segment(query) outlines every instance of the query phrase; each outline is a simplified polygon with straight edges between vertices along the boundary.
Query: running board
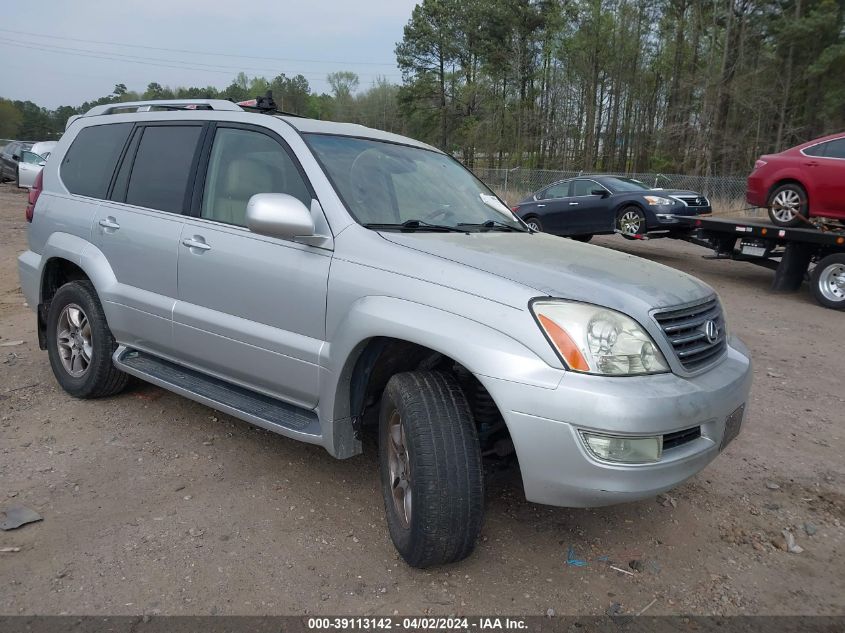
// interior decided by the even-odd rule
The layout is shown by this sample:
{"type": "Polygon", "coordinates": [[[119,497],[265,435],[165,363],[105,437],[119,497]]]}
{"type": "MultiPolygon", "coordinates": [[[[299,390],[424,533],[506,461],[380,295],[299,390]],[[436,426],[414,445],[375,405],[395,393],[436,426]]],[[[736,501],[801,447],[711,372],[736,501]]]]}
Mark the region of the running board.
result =
{"type": "Polygon", "coordinates": [[[120,345],[113,355],[114,365],[124,372],[268,430],[311,443],[321,443],[322,439],[318,416],[314,411],[298,407],[274,398],[208,375],[147,353],[120,345]]]}

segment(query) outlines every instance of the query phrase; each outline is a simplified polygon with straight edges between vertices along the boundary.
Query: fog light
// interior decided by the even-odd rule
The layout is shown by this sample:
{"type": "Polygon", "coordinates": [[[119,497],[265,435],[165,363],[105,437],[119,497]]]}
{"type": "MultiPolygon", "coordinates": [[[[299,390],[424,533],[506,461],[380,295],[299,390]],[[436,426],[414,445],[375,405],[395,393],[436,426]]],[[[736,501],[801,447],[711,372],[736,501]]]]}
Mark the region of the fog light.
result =
{"type": "Polygon", "coordinates": [[[583,439],[589,451],[600,460],[625,463],[646,463],[658,461],[662,452],[662,436],[648,437],[629,437],[601,435],[585,432],[581,432],[583,439]]]}

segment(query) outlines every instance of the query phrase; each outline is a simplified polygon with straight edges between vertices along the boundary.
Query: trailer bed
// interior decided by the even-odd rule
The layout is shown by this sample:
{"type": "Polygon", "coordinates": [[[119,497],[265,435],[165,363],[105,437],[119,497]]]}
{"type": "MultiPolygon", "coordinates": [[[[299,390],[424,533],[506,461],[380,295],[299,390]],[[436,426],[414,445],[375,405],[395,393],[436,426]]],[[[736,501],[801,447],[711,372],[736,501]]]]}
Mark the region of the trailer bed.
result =
{"type": "Polygon", "coordinates": [[[772,290],[779,292],[794,292],[800,288],[812,263],[817,263],[810,277],[812,290],[817,300],[828,308],[845,309],[845,230],[840,227],[825,229],[798,227],[779,227],[768,223],[741,218],[683,217],[677,216],[681,229],[670,236],[714,250],[713,258],[744,261],[769,268],[775,271],[772,290]]]}

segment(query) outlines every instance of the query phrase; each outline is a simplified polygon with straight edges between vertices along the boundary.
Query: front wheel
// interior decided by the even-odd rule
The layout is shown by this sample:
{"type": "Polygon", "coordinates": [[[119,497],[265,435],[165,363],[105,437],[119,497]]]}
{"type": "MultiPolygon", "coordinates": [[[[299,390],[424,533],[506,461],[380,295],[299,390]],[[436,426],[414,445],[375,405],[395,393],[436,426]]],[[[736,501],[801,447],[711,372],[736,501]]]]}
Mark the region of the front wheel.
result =
{"type": "Polygon", "coordinates": [[[479,442],[470,408],[463,390],[451,374],[432,371],[416,371],[396,374],[389,380],[382,397],[379,426],[379,461],[387,524],[392,541],[403,559],[412,567],[422,568],[459,561],[467,557],[473,550],[482,525],[484,504],[483,474],[479,442]]]}
{"type": "Polygon", "coordinates": [[[112,355],[117,345],[108,327],[102,307],[92,284],[88,281],[73,281],[60,287],[50,303],[47,320],[46,336],[49,359],[54,374],[61,387],[71,395],[80,398],[95,398],[116,394],[124,388],[129,376],[113,366],[112,355]]]}
{"type": "Polygon", "coordinates": [[[821,305],[834,309],[845,309],[845,254],[833,254],[824,258],[816,265],[811,274],[811,285],[814,296],[821,305]]]}
{"type": "Polygon", "coordinates": [[[629,206],[622,209],[617,217],[617,228],[623,235],[628,237],[645,233],[646,229],[646,219],[644,214],[637,206],[629,206]]]}
{"type": "Polygon", "coordinates": [[[768,212],[770,220],[777,226],[786,227],[794,227],[802,223],[802,217],[808,219],[808,208],[806,191],[799,185],[794,183],[788,183],[777,188],[771,193],[768,203],[768,212]]]}

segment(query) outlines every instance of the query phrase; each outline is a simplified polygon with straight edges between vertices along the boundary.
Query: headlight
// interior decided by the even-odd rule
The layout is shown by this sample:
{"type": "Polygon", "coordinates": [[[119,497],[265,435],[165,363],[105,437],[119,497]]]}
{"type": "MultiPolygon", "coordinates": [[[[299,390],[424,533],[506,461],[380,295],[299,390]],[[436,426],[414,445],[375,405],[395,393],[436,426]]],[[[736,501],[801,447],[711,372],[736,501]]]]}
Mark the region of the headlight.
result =
{"type": "Polygon", "coordinates": [[[570,370],[586,373],[621,376],[667,372],[669,368],[663,355],[640,325],[624,314],[598,306],[584,303],[557,300],[553,301],[534,301],[531,308],[539,324],[553,347],[570,370]]]}
{"type": "Polygon", "coordinates": [[[657,196],[647,195],[643,197],[649,205],[656,206],[658,205],[663,206],[675,205],[675,200],[668,198],[657,196]]]}

